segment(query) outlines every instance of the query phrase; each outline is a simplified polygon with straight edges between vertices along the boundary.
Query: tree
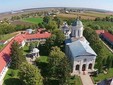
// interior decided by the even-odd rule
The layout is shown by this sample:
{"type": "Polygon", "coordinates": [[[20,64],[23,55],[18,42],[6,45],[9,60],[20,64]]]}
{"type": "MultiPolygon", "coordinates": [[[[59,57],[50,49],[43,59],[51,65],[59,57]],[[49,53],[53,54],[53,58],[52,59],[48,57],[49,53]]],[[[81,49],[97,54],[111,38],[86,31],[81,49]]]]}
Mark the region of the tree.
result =
{"type": "Polygon", "coordinates": [[[20,68],[21,63],[26,61],[25,57],[23,55],[23,49],[21,48],[19,48],[19,44],[15,41],[14,41],[11,46],[11,55],[10,53],[11,59],[11,68],[17,69],[20,68]]]}
{"type": "Polygon", "coordinates": [[[46,48],[48,53],[50,53],[51,49],[51,47],[56,46],[60,47],[61,48],[65,47],[63,45],[63,43],[65,39],[65,37],[62,31],[60,30],[54,30],[52,36],[46,40],[45,47],[46,48]]]}
{"type": "Polygon", "coordinates": [[[57,23],[54,21],[52,21],[50,20],[46,28],[48,28],[46,29],[52,31],[56,29],[57,29],[57,23]]]}
{"type": "Polygon", "coordinates": [[[110,55],[107,57],[106,64],[108,69],[112,67],[112,63],[113,59],[112,60],[112,55],[110,55]]]}
{"type": "Polygon", "coordinates": [[[59,49],[56,45],[54,48],[53,46],[48,59],[50,70],[50,72],[51,76],[55,76],[54,77],[58,75],[56,73],[57,67],[61,61],[64,57],[65,55],[60,49],[60,47],[59,49]]]}
{"type": "Polygon", "coordinates": [[[100,21],[101,20],[100,17],[98,17],[94,19],[96,20],[94,21],[100,21]]]}
{"type": "Polygon", "coordinates": [[[15,31],[15,26],[12,25],[6,22],[2,22],[4,23],[0,23],[0,31],[1,29],[0,34],[6,34],[11,33],[15,31]]]}
{"type": "Polygon", "coordinates": [[[69,61],[67,57],[65,55],[60,49],[60,47],[59,49],[56,45],[55,47],[53,47],[51,51],[48,59],[49,67],[49,73],[50,77],[51,77],[58,81],[60,83],[57,85],[61,85],[68,84],[68,79],[70,76],[71,67],[69,66],[71,66],[69,61]]]}
{"type": "Polygon", "coordinates": [[[62,26],[63,22],[60,18],[56,17],[54,17],[54,19],[57,23],[59,29],[60,26],[61,24],[62,26]]]}
{"type": "Polygon", "coordinates": [[[57,35],[56,36],[55,42],[54,42],[56,46],[61,47],[61,46],[63,43],[65,39],[65,37],[62,31],[60,30],[55,30],[54,29],[53,34],[57,35]]]}
{"type": "Polygon", "coordinates": [[[66,55],[61,61],[58,66],[57,72],[59,81],[60,83],[60,85],[66,85],[70,82],[67,80],[69,80],[71,69],[71,67],[69,59],[68,59],[66,55]]]}
{"type": "Polygon", "coordinates": [[[49,16],[45,16],[43,19],[43,20],[47,25],[49,23],[50,19],[50,17],[49,16]]]}
{"type": "Polygon", "coordinates": [[[56,35],[52,34],[52,36],[46,40],[45,46],[44,50],[45,49],[45,47],[47,52],[45,52],[49,54],[51,50],[51,47],[55,46],[55,43],[56,35]]]}
{"type": "Polygon", "coordinates": [[[43,85],[43,79],[40,73],[40,71],[37,67],[27,63],[22,63],[20,69],[19,75],[21,80],[23,81],[23,85],[43,85]]]}
{"type": "Polygon", "coordinates": [[[40,23],[37,25],[41,28],[42,28],[46,27],[41,23],[40,23]]]}

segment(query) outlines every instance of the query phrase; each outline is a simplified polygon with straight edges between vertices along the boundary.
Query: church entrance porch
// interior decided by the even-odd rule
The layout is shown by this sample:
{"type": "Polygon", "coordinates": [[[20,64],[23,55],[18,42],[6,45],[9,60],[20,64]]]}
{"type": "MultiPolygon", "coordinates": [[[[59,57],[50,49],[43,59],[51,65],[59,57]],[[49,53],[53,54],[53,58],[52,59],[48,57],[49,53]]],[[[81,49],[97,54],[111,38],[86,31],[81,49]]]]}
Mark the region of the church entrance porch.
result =
{"type": "Polygon", "coordinates": [[[86,69],[86,64],[83,64],[82,67],[82,71],[85,71],[86,69]]]}

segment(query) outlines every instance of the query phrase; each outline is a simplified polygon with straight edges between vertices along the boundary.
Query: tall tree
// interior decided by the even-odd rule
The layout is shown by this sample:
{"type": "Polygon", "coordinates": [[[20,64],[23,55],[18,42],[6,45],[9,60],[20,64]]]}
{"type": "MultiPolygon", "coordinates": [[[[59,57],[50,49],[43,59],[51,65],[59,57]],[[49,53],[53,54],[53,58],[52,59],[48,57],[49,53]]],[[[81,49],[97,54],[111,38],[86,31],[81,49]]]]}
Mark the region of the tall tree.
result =
{"type": "Polygon", "coordinates": [[[40,73],[40,71],[37,67],[27,63],[22,63],[20,69],[19,75],[21,80],[23,81],[23,85],[43,85],[43,79],[40,73]]]}
{"type": "Polygon", "coordinates": [[[19,44],[15,41],[14,41],[11,46],[11,55],[10,53],[11,59],[11,67],[15,69],[21,68],[20,67],[21,63],[26,61],[25,56],[23,56],[23,49],[21,48],[19,48],[19,44]]]}
{"type": "Polygon", "coordinates": [[[63,22],[60,18],[56,17],[54,17],[54,19],[57,23],[59,29],[60,26],[61,24],[62,26],[63,22]]]}
{"type": "Polygon", "coordinates": [[[63,43],[65,39],[65,37],[62,31],[60,30],[54,30],[52,36],[46,40],[45,46],[47,50],[48,53],[50,53],[51,49],[51,47],[56,46],[60,47],[61,48],[65,47],[63,46],[64,44],[63,43]]]}
{"type": "Polygon", "coordinates": [[[61,46],[63,43],[65,39],[65,37],[62,31],[60,30],[55,30],[54,29],[53,34],[57,35],[56,36],[55,42],[54,42],[56,46],[61,47],[61,46]]]}
{"type": "Polygon", "coordinates": [[[69,59],[68,59],[66,55],[61,61],[58,66],[57,69],[58,78],[60,83],[60,85],[68,85],[69,84],[69,80],[71,69],[71,67],[69,59]]]}
{"type": "Polygon", "coordinates": [[[46,28],[52,32],[53,30],[57,29],[57,25],[56,21],[54,21],[50,20],[46,28]]]}
{"type": "Polygon", "coordinates": [[[65,55],[60,49],[60,47],[59,49],[56,45],[54,48],[53,46],[48,59],[50,70],[51,77],[52,76],[56,77],[57,75],[56,71],[59,64],[64,57],[65,55]]]}
{"type": "Polygon", "coordinates": [[[58,85],[64,85],[68,84],[68,80],[70,79],[68,79],[70,76],[71,67],[69,66],[71,66],[69,61],[67,57],[65,55],[60,49],[61,48],[55,47],[53,47],[51,51],[48,59],[49,65],[49,71],[50,77],[51,77],[58,81],[59,82],[58,85]]]}

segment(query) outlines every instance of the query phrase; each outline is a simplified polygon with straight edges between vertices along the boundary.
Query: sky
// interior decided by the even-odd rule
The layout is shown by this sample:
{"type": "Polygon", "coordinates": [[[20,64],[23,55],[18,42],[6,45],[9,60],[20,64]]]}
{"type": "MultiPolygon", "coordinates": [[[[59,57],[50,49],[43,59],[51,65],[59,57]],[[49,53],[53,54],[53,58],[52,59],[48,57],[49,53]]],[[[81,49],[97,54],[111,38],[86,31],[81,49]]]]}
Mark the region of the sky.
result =
{"type": "Polygon", "coordinates": [[[30,8],[34,8],[49,7],[80,7],[89,8],[93,8],[102,9],[109,10],[113,11],[113,0],[0,0],[0,12],[12,11],[22,9],[30,8]]]}

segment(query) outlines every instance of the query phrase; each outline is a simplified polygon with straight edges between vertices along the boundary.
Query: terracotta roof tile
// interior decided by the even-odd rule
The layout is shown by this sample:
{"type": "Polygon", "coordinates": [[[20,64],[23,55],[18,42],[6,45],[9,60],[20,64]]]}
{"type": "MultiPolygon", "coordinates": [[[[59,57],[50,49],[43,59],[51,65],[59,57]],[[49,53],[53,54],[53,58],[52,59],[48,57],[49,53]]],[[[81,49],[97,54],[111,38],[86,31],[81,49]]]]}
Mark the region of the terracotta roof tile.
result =
{"type": "Polygon", "coordinates": [[[9,61],[10,59],[10,50],[11,44],[15,41],[16,41],[20,44],[21,44],[23,40],[29,39],[40,38],[49,38],[51,35],[52,34],[47,32],[41,33],[38,32],[37,34],[21,34],[14,37],[7,45],[8,46],[5,46],[3,50],[0,51],[0,73],[1,73],[3,69],[9,61]]]}

